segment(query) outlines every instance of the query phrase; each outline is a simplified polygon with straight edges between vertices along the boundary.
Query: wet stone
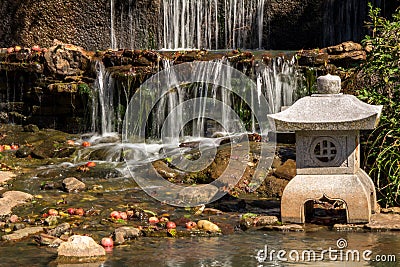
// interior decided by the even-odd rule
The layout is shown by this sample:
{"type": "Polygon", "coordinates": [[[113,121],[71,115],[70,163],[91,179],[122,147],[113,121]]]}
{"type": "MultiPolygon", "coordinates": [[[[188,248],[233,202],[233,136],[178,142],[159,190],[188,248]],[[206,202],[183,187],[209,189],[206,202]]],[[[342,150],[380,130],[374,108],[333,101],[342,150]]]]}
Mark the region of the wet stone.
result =
{"type": "Polygon", "coordinates": [[[24,147],[22,147],[16,151],[16,157],[19,158],[25,158],[29,156],[31,154],[32,150],[31,148],[23,146],[24,147]]]}
{"type": "Polygon", "coordinates": [[[43,227],[29,227],[27,228],[26,228],[18,230],[11,234],[5,235],[2,238],[2,240],[7,241],[17,241],[29,236],[30,235],[36,234],[43,231],[44,230],[43,227]]]}
{"type": "Polygon", "coordinates": [[[33,196],[27,193],[22,192],[18,191],[8,191],[4,193],[2,198],[0,198],[0,216],[3,215],[7,215],[11,213],[12,208],[24,204],[29,200],[33,198],[33,196]]]}
{"type": "Polygon", "coordinates": [[[71,227],[69,223],[63,223],[57,226],[53,229],[47,231],[47,234],[52,236],[59,237],[68,231],[69,231],[70,227],[71,227]]]}
{"type": "Polygon", "coordinates": [[[377,231],[384,230],[388,231],[392,230],[396,230],[396,231],[400,230],[400,214],[375,214],[371,216],[370,222],[364,226],[368,229],[377,231]]]}
{"type": "Polygon", "coordinates": [[[106,253],[105,249],[94,241],[93,238],[86,236],[74,235],[69,238],[68,241],[61,244],[58,249],[58,257],[62,259],[66,258],[72,260],[75,258],[78,258],[78,261],[85,259],[83,258],[91,259],[100,257],[104,257],[106,253]]]}
{"type": "Polygon", "coordinates": [[[76,178],[74,177],[70,177],[64,179],[62,184],[63,186],[64,191],[69,192],[77,192],[85,190],[86,186],[85,184],[76,178]]]}
{"type": "Polygon", "coordinates": [[[116,229],[115,230],[114,235],[115,243],[119,244],[123,244],[126,240],[133,239],[138,237],[141,235],[141,231],[137,228],[131,227],[121,227],[116,229]]]}
{"type": "Polygon", "coordinates": [[[0,171],[0,185],[5,184],[7,181],[12,179],[15,178],[16,175],[14,173],[7,171],[0,171]]]}
{"type": "Polygon", "coordinates": [[[340,231],[346,231],[353,232],[364,231],[364,224],[336,224],[333,226],[333,230],[340,231]]]}

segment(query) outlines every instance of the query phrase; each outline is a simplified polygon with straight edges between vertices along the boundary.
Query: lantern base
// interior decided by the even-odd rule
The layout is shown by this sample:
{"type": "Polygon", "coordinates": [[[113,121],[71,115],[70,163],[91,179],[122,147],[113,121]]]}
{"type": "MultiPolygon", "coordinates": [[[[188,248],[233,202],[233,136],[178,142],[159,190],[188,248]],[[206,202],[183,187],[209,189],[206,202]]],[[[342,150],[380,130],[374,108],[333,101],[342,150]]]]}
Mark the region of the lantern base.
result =
{"type": "Polygon", "coordinates": [[[318,200],[325,196],[330,199],[344,201],[346,205],[347,223],[368,223],[372,213],[375,213],[376,207],[376,193],[374,185],[371,179],[363,170],[359,170],[358,172],[352,175],[297,175],[290,181],[284,190],[281,202],[281,219],[283,223],[305,223],[305,205],[307,201],[314,200],[318,200]]]}

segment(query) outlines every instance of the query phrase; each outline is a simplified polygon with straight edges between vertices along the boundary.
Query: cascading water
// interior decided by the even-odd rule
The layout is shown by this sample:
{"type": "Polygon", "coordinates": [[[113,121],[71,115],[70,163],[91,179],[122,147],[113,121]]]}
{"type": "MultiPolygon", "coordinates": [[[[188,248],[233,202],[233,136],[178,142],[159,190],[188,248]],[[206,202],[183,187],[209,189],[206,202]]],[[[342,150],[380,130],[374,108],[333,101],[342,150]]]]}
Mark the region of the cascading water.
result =
{"type": "Polygon", "coordinates": [[[223,1],[213,0],[163,0],[162,5],[163,27],[163,48],[168,49],[191,48],[205,49],[234,48],[262,48],[264,17],[264,7],[265,0],[227,0],[223,1]]]}
{"type": "Polygon", "coordinates": [[[95,62],[95,66],[97,74],[96,82],[95,82],[92,95],[93,95],[92,100],[92,131],[100,133],[103,135],[107,135],[112,133],[118,131],[119,126],[121,119],[115,105],[116,101],[115,100],[116,97],[114,88],[115,82],[110,72],[106,71],[105,67],[101,61],[95,62]]]}
{"type": "Polygon", "coordinates": [[[271,113],[275,113],[280,112],[282,107],[292,105],[298,97],[298,93],[301,86],[299,74],[294,64],[294,57],[291,61],[285,60],[282,57],[272,58],[270,65],[258,71],[257,76],[257,87],[259,96],[264,95],[268,101],[271,109],[271,113]]]}

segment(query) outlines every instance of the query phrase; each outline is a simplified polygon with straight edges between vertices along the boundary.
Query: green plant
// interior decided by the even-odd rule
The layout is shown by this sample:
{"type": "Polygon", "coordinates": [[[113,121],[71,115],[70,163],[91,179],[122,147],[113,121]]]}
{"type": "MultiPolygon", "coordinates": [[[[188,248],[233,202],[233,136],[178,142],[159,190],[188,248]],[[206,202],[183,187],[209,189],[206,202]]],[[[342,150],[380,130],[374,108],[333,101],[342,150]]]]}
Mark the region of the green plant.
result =
{"type": "Polygon", "coordinates": [[[380,17],[380,8],[375,8],[369,3],[369,16],[372,21],[366,24],[370,31],[371,35],[366,36],[362,42],[368,52],[367,61],[360,68],[358,79],[358,97],[362,100],[374,105],[383,105],[383,110],[381,118],[380,126],[371,133],[365,144],[366,149],[365,154],[366,167],[370,175],[374,180],[379,196],[381,204],[386,206],[399,205],[400,199],[400,93],[400,9],[396,10],[391,19],[380,17]]]}

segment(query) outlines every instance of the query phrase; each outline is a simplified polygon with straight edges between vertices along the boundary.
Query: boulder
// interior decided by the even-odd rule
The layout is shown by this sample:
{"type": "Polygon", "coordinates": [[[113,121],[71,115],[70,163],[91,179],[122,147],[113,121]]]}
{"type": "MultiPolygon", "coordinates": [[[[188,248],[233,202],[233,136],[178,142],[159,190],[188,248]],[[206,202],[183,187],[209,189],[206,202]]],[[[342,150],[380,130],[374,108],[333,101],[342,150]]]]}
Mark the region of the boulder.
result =
{"type": "Polygon", "coordinates": [[[68,177],[70,178],[65,178],[62,183],[63,187],[63,189],[67,192],[77,192],[85,190],[86,186],[85,183],[81,182],[81,181],[74,177],[68,177]]]}
{"type": "Polygon", "coordinates": [[[361,62],[366,60],[366,51],[364,51],[361,45],[357,43],[351,42],[353,41],[349,41],[333,46],[327,48],[329,62],[339,67],[349,67],[353,65],[358,64],[361,62]]]}
{"type": "Polygon", "coordinates": [[[294,177],[296,176],[296,163],[293,159],[289,159],[282,164],[283,165],[278,166],[274,172],[274,175],[278,177],[283,179],[290,180],[294,177]]]}
{"type": "Polygon", "coordinates": [[[0,197],[0,216],[10,214],[12,209],[16,206],[24,204],[28,201],[33,198],[33,196],[27,193],[22,192],[18,191],[8,191],[4,193],[3,194],[1,199],[0,197]]]}
{"type": "Polygon", "coordinates": [[[75,76],[83,74],[88,67],[89,67],[90,59],[89,57],[83,48],[68,44],[58,43],[54,46],[49,48],[47,52],[44,55],[46,67],[51,74],[55,76],[75,76]]]}
{"type": "Polygon", "coordinates": [[[62,243],[58,248],[58,257],[75,258],[91,258],[104,257],[106,253],[105,249],[94,241],[91,237],[86,236],[74,235],[69,238],[67,242],[62,243]]]}

